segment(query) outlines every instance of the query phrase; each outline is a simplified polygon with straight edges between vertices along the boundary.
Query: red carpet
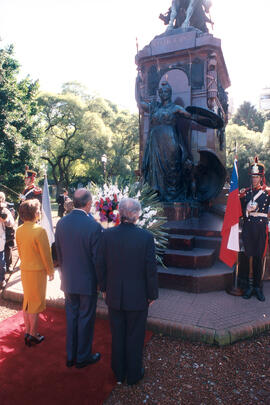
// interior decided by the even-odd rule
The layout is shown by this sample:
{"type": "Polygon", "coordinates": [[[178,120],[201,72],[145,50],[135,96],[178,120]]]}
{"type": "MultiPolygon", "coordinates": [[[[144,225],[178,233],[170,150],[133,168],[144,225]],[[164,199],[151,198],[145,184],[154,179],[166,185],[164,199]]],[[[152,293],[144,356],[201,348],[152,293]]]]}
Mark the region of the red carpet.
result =
{"type": "MultiPolygon", "coordinates": [[[[108,321],[99,319],[96,320],[93,352],[101,352],[101,360],[97,363],[83,369],[69,368],[65,366],[66,355],[65,348],[65,310],[49,308],[40,316],[39,332],[45,335],[45,341],[39,345],[30,348],[24,345],[24,324],[21,312],[0,323],[0,405],[53,405],[57,404],[102,405],[104,400],[108,397],[116,382],[110,367],[110,346],[111,338],[108,321]]],[[[146,342],[151,338],[151,332],[146,333],[146,342]]]]}

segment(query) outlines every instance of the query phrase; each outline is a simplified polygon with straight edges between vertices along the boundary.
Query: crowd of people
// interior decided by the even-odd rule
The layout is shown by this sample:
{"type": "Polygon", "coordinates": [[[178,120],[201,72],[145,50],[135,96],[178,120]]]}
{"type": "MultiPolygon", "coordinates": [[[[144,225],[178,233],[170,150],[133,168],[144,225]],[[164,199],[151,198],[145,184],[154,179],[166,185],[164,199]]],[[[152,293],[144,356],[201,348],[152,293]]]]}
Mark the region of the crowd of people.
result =
{"type": "MultiPolygon", "coordinates": [[[[90,213],[92,202],[91,193],[85,188],[75,190],[73,198],[73,208],[71,212],[60,219],[56,225],[55,240],[57,261],[61,274],[61,288],[65,296],[65,307],[67,328],[66,343],[66,367],[83,368],[100,360],[101,354],[92,352],[98,290],[102,292],[108,306],[112,338],[112,369],[119,384],[126,380],[129,385],[136,384],[144,375],[142,359],[148,307],[158,296],[158,285],[154,239],[151,233],[134,225],[139,217],[141,208],[139,201],[129,198],[122,199],[119,206],[121,224],[117,227],[104,230],[90,213]]],[[[24,343],[30,347],[41,343],[45,339],[38,331],[38,315],[45,309],[47,276],[52,281],[54,277],[54,270],[50,247],[46,231],[37,223],[40,216],[40,202],[36,199],[30,199],[22,202],[19,209],[20,218],[23,223],[17,228],[16,239],[20,260],[21,278],[24,292],[23,309],[25,328],[24,343]]]]}
{"type": "MultiPolygon", "coordinates": [[[[38,323],[39,315],[45,308],[47,279],[51,282],[54,278],[54,266],[58,265],[61,275],[61,288],[64,293],[67,330],[66,339],[66,367],[83,368],[100,360],[101,354],[92,352],[98,290],[100,290],[108,306],[112,338],[112,369],[119,384],[126,380],[129,385],[136,384],[144,375],[142,360],[147,315],[149,306],[158,296],[158,285],[154,239],[151,233],[136,226],[141,210],[140,203],[136,200],[127,197],[120,202],[119,209],[121,224],[114,228],[105,230],[91,215],[92,197],[90,192],[83,188],[76,190],[71,201],[65,189],[57,199],[59,220],[56,227],[54,250],[50,246],[46,230],[39,223],[41,212],[42,190],[35,185],[36,172],[27,168],[25,174],[25,189],[20,196],[19,217],[18,227],[16,231],[16,243],[20,260],[21,278],[24,296],[23,303],[23,314],[25,327],[24,344],[29,347],[42,343],[45,338],[39,331],[38,323]]],[[[0,193],[1,214],[0,277],[4,288],[4,276],[6,269],[5,250],[6,234],[4,230],[14,226],[14,218],[6,206],[4,193],[0,193]]]]}
{"type": "MultiPolygon", "coordinates": [[[[158,282],[154,239],[151,233],[135,225],[141,212],[140,202],[131,198],[123,198],[119,203],[120,225],[106,230],[91,216],[92,197],[90,191],[84,188],[76,189],[72,201],[65,190],[57,201],[59,205],[58,215],[61,217],[56,226],[55,239],[55,257],[52,261],[52,252],[46,231],[38,223],[41,211],[40,197],[41,193],[34,183],[36,172],[27,170],[25,178],[26,187],[22,195],[19,211],[20,225],[16,232],[16,241],[20,262],[21,278],[24,292],[23,309],[25,328],[24,343],[30,347],[41,343],[45,339],[38,331],[38,314],[45,309],[47,279],[54,280],[54,266],[58,265],[61,275],[61,288],[64,293],[67,330],[66,339],[66,367],[83,368],[100,360],[101,354],[92,352],[98,291],[99,289],[107,303],[112,337],[112,349],[111,366],[118,383],[122,384],[126,379],[128,385],[134,385],[144,377],[142,358],[148,308],[158,297],[158,282]],[[64,204],[69,202],[69,208],[64,204]]],[[[245,252],[249,259],[249,282],[243,295],[243,299],[249,299],[254,294],[260,302],[266,300],[262,290],[263,264],[267,243],[270,197],[264,182],[264,166],[256,160],[250,169],[251,187],[241,190],[239,195],[242,206],[243,216],[242,236],[245,252]]],[[[7,207],[4,193],[0,191],[0,281],[3,288],[6,263],[10,263],[10,252],[5,246],[8,241],[6,230],[14,227],[14,217],[7,207]]]]}

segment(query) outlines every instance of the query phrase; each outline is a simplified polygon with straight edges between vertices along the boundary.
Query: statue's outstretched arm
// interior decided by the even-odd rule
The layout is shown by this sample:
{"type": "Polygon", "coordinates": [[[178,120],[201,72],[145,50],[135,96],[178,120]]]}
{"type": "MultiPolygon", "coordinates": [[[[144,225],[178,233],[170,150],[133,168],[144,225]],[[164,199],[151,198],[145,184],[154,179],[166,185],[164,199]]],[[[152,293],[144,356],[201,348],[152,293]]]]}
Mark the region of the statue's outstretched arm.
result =
{"type": "Polygon", "coordinates": [[[149,112],[150,110],[150,104],[146,102],[142,99],[141,92],[141,84],[142,82],[140,76],[138,75],[136,79],[135,92],[135,97],[137,104],[139,110],[149,112]]]}
{"type": "Polygon", "coordinates": [[[178,105],[176,105],[176,111],[177,113],[185,118],[192,119],[192,114],[191,114],[182,107],[178,105]]]}

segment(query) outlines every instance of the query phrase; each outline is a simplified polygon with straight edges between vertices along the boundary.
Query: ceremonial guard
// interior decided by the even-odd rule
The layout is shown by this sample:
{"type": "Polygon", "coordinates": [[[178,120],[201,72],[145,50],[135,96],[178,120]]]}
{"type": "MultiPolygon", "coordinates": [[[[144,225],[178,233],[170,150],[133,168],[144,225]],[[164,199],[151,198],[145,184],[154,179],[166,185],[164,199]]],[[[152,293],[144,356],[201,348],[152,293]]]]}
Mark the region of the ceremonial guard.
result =
{"type": "MultiPolygon", "coordinates": [[[[42,202],[42,189],[38,187],[34,184],[37,173],[32,170],[31,171],[27,165],[25,171],[25,179],[24,177],[25,184],[25,188],[22,194],[20,194],[20,198],[21,202],[32,199],[38,199],[41,204],[42,202]]],[[[20,225],[24,222],[19,218],[18,223],[18,225],[20,225]]]]}
{"type": "Polygon", "coordinates": [[[250,170],[251,182],[251,186],[252,187],[240,190],[240,199],[242,207],[243,217],[242,239],[244,246],[245,254],[249,259],[249,265],[248,286],[244,293],[243,298],[248,300],[254,293],[259,301],[265,301],[265,299],[262,288],[262,283],[265,257],[268,241],[268,211],[270,203],[270,196],[265,184],[264,169],[264,165],[258,162],[258,158],[255,158],[255,162],[251,166],[250,170]]]}
{"type": "Polygon", "coordinates": [[[36,177],[37,173],[33,170],[29,170],[28,166],[26,166],[25,175],[25,180],[24,178],[25,184],[25,188],[23,192],[20,196],[21,201],[23,201],[31,199],[38,199],[42,204],[42,189],[38,187],[34,184],[36,177]]]}

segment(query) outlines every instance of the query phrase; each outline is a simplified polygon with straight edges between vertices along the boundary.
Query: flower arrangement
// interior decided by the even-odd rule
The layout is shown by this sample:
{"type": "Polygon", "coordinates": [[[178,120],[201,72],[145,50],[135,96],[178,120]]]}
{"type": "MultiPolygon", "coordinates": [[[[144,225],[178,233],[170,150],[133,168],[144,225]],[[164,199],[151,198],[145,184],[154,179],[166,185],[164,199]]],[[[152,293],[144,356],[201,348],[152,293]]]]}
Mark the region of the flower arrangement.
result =
{"type": "Polygon", "coordinates": [[[113,222],[117,226],[120,222],[119,214],[117,210],[118,210],[118,198],[116,194],[115,193],[111,196],[102,197],[101,196],[99,200],[95,202],[95,208],[98,213],[99,213],[99,217],[101,222],[105,222],[107,221],[108,223],[113,222]]]}
{"type": "Polygon", "coordinates": [[[108,227],[118,225],[120,221],[118,209],[119,202],[122,198],[129,197],[139,200],[141,204],[141,214],[137,223],[137,225],[151,232],[154,236],[156,248],[156,257],[158,262],[163,265],[162,258],[165,249],[166,249],[168,241],[168,234],[162,229],[162,225],[168,220],[163,217],[163,208],[156,193],[150,189],[148,185],[137,182],[124,187],[119,186],[116,179],[115,184],[106,184],[99,188],[99,187],[92,183],[91,188],[94,203],[92,215],[101,222],[103,226],[108,227]]]}

